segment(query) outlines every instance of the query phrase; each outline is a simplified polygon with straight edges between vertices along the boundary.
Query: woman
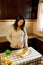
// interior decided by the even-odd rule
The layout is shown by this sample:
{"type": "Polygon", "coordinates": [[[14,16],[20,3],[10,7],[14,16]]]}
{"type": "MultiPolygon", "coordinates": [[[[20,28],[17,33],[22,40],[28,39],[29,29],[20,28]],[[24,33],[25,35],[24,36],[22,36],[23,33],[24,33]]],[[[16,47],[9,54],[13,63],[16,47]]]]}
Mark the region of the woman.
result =
{"type": "Polygon", "coordinates": [[[15,49],[19,49],[25,47],[23,48],[28,48],[27,41],[28,39],[26,31],[24,27],[25,25],[25,21],[23,16],[18,16],[15,22],[10,28],[9,33],[8,32],[7,38],[10,43],[10,49],[13,49],[11,50],[15,49]]]}

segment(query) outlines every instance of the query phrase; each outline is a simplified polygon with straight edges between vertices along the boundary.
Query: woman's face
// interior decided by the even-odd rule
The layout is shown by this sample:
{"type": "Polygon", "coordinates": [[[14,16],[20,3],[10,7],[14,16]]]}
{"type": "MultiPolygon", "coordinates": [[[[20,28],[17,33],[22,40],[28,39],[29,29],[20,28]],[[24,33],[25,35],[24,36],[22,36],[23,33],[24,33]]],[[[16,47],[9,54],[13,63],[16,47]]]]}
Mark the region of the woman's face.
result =
{"type": "Polygon", "coordinates": [[[20,28],[21,24],[22,26],[24,21],[23,20],[19,20],[18,25],[20,28]]]}

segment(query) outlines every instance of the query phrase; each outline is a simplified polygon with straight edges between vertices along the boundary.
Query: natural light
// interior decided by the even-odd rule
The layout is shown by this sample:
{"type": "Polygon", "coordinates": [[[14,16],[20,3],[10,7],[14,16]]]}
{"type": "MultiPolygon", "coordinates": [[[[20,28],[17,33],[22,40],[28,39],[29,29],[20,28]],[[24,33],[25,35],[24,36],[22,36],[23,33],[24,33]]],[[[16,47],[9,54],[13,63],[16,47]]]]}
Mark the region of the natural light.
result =
{"type": "Polygon", "coordinates": [[[42,32],[43,30],[43,2],[40,2],[38,6],[38,16],[37,20],[38,26],[38,31],[42,32]]]}

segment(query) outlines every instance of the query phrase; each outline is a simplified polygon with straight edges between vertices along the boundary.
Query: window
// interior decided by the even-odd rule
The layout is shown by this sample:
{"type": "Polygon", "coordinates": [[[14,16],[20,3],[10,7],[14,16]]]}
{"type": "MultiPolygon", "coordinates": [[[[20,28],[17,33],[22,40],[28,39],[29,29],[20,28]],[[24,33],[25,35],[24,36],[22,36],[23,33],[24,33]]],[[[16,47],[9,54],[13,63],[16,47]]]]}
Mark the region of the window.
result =
{"type": "Polygon", "coordinates": [[[43,32],[43,2],[39,2],[38,9],[37,21],[38,25],[38,31],[43,32]]]}

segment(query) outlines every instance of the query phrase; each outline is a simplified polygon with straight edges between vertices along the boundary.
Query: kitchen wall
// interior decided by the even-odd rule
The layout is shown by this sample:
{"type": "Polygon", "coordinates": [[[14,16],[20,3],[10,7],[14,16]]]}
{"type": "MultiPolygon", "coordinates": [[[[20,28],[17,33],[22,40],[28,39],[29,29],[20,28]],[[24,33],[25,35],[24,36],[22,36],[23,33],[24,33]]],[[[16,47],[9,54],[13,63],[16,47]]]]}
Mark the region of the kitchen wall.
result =
{"type": "MultiPolygon", "coordinates": [[[[0,20],[0,37],[6,36],[8,34],[9,28],[14,22],[16,20],[0,20]]],[[[25,22],[26,22],[25,26],[27,33],[28,34],[34,33],[33,32],[33,25],[32,20],[30,23],[30,20],[26,19],[25,22]]]]}
{"type": "Polygon", "coordinates": [[[8,32],[9,28],[11,24],[11,22],[7,23],[9,22],[0,22],[0,37],[6,36],[8,32]]]}
{"type": "Polygon", "coordinates": [[[33,25],[32,20],[27,19],[26,21],[25,19],[25,26],[27,33],[28,34],[32,34],[33,32],[33,25]]]}
{"type": "MultiPolygon", "coordinates": [[[[38,32],[37,29],[37,20],[32,20],[26,19],[25,22],[26,23],[25,26],[27,33],[28,34],[32,34],[33,33],[43,37],[43,32],[38,32]]],[[[0,37],[6,36],[9,30],[10,25],[12,25],[13,24],[15,20],[0,20],[0,37]]]]}
{"type": "Polygon", "coordinates": [[[43,37],[43,32],[41,32],[37,31],[37,20],[34,20],[33,25],[33,33],[43,37]]]}

